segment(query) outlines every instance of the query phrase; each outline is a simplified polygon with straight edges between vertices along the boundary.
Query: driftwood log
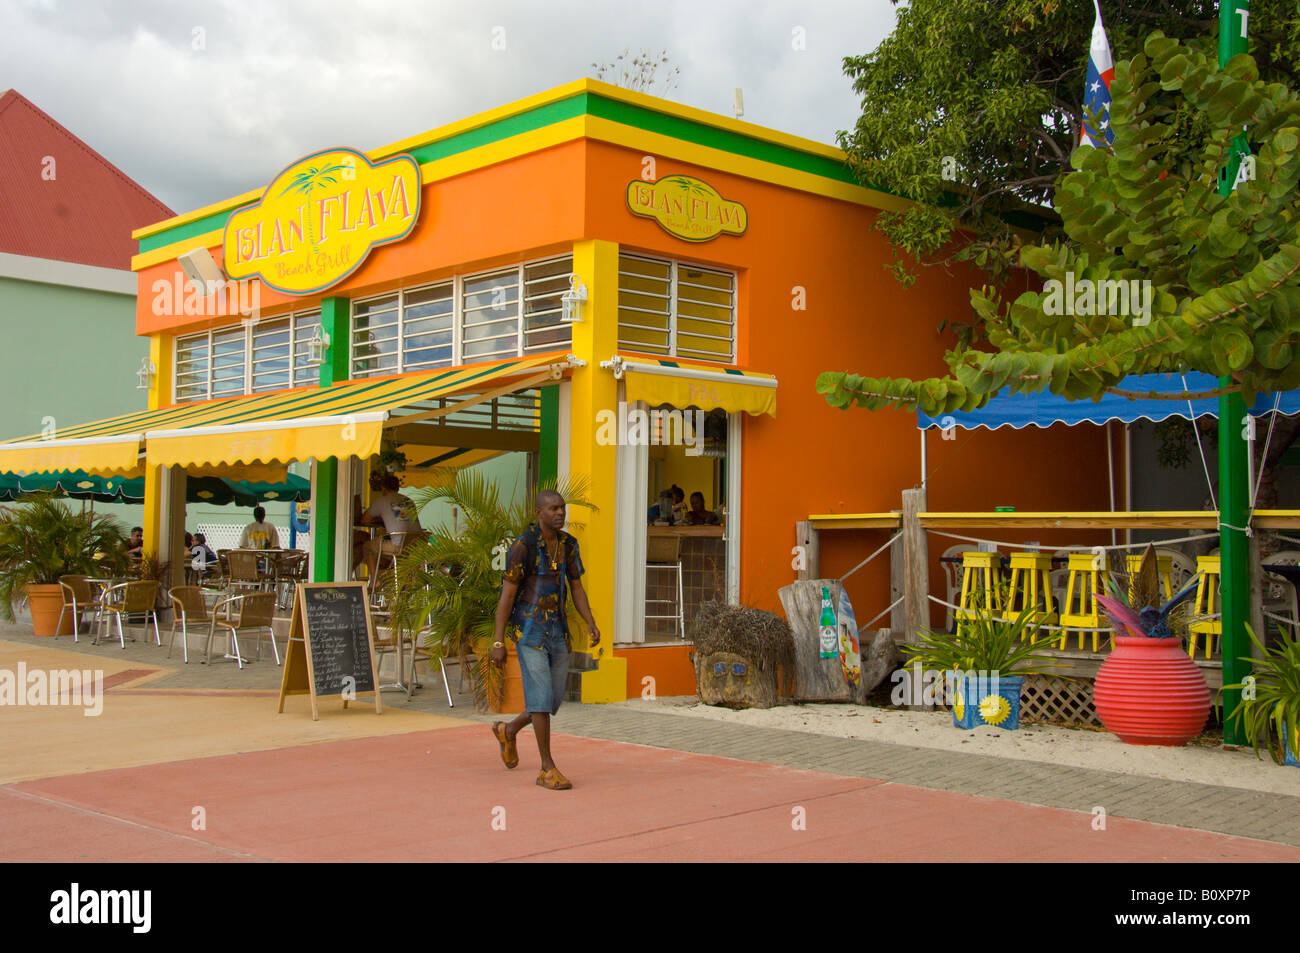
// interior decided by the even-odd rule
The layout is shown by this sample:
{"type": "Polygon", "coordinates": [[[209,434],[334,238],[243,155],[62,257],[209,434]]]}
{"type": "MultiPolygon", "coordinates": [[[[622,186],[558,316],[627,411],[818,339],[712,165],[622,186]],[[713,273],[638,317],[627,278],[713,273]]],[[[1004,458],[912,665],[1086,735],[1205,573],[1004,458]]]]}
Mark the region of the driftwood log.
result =
{"type": "Polygon", "coordinates": [[[819,628],[822,586],[827,587],[838,613],[841,585],[838,580],[815,579],[798,581],[778,590],[795,643],[795,675],[794,698],[796,702],[838,702],[864,704],[868,696],[895,667],[896,657],[895,643],[888,629],[878,630],[874,637],[864,633],[860,636],[862,677],[856,687],[850,686],[845,677],[839,657],[820,659],[819,628]]]}

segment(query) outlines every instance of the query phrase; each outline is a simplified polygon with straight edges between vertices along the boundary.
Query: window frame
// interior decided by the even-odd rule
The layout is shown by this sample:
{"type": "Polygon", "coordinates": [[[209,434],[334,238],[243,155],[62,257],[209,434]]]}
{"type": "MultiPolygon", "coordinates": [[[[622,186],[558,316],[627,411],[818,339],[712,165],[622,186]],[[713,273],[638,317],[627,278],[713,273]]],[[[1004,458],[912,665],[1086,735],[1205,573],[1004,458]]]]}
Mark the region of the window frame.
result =
{"type": "MultiPolygon", "coordinates": [[[[736,362],[739,276],[738,272],[684,259],[666,258],[620,249],[619,285],[618,292],[620,296],[624,293],[622,277],[626,273],[621,265],[624,258],[668,267],[667,284],[667,328],[664,332],[641,325],[632,325],[634,329],[666,334],[667,341],[665,350],[654,349],[644,343],[627,340],[622,335],[623,322],[621,314],[624,309],[620,302],[617,338],[618,348],[673,359],[679,358],[731,365],[736,362]],[[680,347],[681,269],[697,270],[728,278],[730,282],[729,295],[729,348],[726,355],[704,355],[689,347],[684,354],[680,347]]],[[[627,289],[630,294],[650,295],[654,293],[627,289]]],[[[687,314],[686,320],[713,321],[708,318],[693,318],[687,314]]],[[[700,337],[705,335],[690,333],[686,337],[700,337]]],[[[689,304],[708,304],[692,299],[689,304]]],[[[647,276],[656,281],[664,280],[654,276],[647,276]]]]}
{"type": "MultiPolygon", "coordinates": [[[[572,342],[572,326],[559,320],[554,326],[569,329],[569,341],[528,347],[528,334],[531,329],[526,326],[529,301],[555,296],[554,291],[530,295],[527,286],[571,275],[573,256],[570,252],[506,266],[457,275],[434,282],[355,299],[350,304],[349,355],[350,379],[367,379],[405,373],[408,369],[406,340],[407,296],[442,287],[449,287],[451,299],[451,357],[447,363],[435,364],[421,363],[417,369],[424,370],[462,366],[466,363],[497,360],[571,346],[572,342]],[[397,345],[397,369],[379,369],[362,372],[357,371],[357,307],[394,296],[397,303],[396,341],[397,345]],[[466,286],[498,276],[507,277],[515,291],[515,299],[507,304],[507,314],[466,325],[466,314],[479,315],[489,309],[482,307],[466,308],[466,286]],[[483,338],[467,338],[465,330],[513,320],[513,331],[502,331],[483,338]],[[513,347],[486,354],[466,355],[467,346],[479,341],[491,342],[497,348],[513,336],[513,347]],[[567,268],[559,274],[528,278],[529,271],[538,267],[559,262],[567,263],[567,268]]],[[[482,295],[483,290],[469,293],[482,295]]]]}
{"type": "MultiPolygon", "coordinates": [[[[265,317],[256,321],[241,321],[240,330],[243,336],[242,363],[243,367],[242,384],[239,391],[214,395],[213,354],[214,337],[231,336],[237,326],[229,325],[192,334],[175,336],[172,343],[172,403],[188,403],[209,400],[219,397],[242,396],[270,393],[280,390],[308,386],[319,379],[318,373],[311,379],[303,380],[298,377],[298,366],[299,347],[314,338],[314,329],[320,327],[321,308],[317,307],[265,317]],[[287,321],[288,341],[288,386],[253,390],[255,347],[255,341],[259,328],[287,321]],[[181,397],[179,381],[180,357],[183,346],[201,340],[206,351],[206,362],[202,394],[181,397]],[[299,329],[299,322],[314,315],[315,320],[299,329]],[[311,333],[312,337],[305,337],[305,333],[311,333]]],[[[194,384],[186,384],[185,388],[192,388],[194,384]]]]}

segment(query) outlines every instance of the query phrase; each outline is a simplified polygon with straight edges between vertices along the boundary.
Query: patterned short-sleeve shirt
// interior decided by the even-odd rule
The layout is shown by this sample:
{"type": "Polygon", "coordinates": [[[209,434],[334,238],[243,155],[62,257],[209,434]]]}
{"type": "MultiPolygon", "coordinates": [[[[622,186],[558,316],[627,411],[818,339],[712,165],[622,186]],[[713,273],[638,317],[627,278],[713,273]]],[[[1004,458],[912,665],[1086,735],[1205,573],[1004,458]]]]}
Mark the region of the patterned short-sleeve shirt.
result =
{"type": "Polygon", "coordinates": [[[584,572],[577,540],[563,531],[558,531],[559,553],[553,544],[548,554],[546,540],[534,524],[510,546],[503,580],[520,584],[510,618],[511,626],[521,638],[537,635],[555,637],[567,636],[568,631],[564,608],[564,579],[577,580],[584,572]],[[528,566],[528,539],[531,534],[534,538],[535,560],[532,566],[528,566]]]}

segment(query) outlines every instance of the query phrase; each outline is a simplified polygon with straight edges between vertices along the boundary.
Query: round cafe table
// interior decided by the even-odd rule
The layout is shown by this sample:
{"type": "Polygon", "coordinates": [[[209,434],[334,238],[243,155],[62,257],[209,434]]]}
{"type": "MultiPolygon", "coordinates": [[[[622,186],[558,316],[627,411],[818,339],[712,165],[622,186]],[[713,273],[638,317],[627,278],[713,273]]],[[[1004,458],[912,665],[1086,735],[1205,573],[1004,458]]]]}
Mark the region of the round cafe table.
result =
{"type": "Polygon", "coordinates": [[[92,637],[92,644],[98,643],[105,612],[105,598],[109,590],[117,586],[134,580],[123,577],[89,577],[84,581],[92,587],[95,605],[94,622],[94,633],[92,637]]]}

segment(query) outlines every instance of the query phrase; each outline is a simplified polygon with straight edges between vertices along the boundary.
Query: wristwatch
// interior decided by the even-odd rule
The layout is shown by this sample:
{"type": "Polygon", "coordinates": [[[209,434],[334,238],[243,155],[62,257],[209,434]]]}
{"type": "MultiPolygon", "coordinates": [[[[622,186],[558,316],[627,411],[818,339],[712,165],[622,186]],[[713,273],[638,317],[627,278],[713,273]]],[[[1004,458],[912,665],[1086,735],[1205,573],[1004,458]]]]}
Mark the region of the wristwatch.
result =
{"type": "Polygon", "coordinates": [[[504,643],[500,641],[495,641],[492,646],[495,650],[495,648],[504,647],[504,643]]]}

